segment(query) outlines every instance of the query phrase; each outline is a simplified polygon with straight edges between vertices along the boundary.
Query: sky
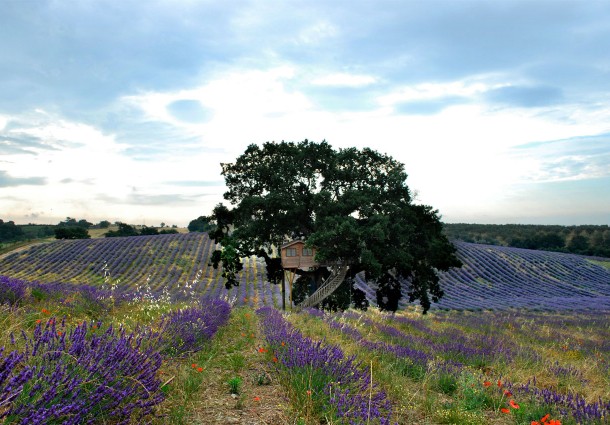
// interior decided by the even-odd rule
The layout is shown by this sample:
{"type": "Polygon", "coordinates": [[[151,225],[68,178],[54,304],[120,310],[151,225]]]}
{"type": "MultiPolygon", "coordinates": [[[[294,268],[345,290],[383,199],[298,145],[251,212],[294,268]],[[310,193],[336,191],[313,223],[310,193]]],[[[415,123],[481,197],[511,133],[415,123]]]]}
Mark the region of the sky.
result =
{"type": "Polygon", "coordinates": [[[447,223],[610,224],[610,1],[516,0],[495,1],[439,0],[182,1],[0,0],[0,219],[24,223],[56,223],[69,217],[97,222],[107,220],[154,226],[163,223],[184,226],[222,202],[225,189],[219,163],[234,161],[249,145],[273,141],[325,140],[335,148],[369,147],[403,162],[416,202],[434,206],[447,223]]]}

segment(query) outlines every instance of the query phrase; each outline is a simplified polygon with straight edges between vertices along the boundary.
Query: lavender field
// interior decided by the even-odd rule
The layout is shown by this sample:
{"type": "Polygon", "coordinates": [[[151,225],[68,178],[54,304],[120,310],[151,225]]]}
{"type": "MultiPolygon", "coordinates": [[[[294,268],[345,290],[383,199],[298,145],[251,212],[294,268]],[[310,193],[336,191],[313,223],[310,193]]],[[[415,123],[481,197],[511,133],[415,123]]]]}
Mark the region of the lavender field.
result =
{"type": "MultiPolygon", "coordinates": [[[[147,284],[157,293],[164,288],[171,293],[178,294],[188,291],[216,296],[229,296],[217,271],[207,264],[214,245],[205,233],[184,234],[64,241],[42,244],[0,259],[0,275],[29,280],[95,285],[102,284],[106,273],[114,282],[119,281],[117,290],[130,292],[147,284]]],[[[610,268],[577,255],[457,242],[457,253],[464,266],[441,274],[441,284],[446,296],[432,309],[465,310],[524,308],[549,311],[568,310],[610,309],[610,268]]],[[[244,270],[241,274],[241,283],[230,295],[242,303],[253,307],[281,305],[280,287],[266,283],[264,262],[252,256],[244,260],[244,270]]],[[[366,283],[361,275],[357,275],[356,285],[365,292],[371,304],[376,306],[375,287],[366,283]]],[[[407,304],[405,296],[400,305],[404,308],[407,304]]]]}
{"type": "MultiPolygon", "coordinates": [[[[52,242],[14,253],[0,260],[0,424],[227,424],[405,424],[605,425],[610,423],[610,343],[609,272],[603,262],[570,255],[461,243],[456,244],[465,268],[441,275],[446,297],[425,316],[411,306],[394,315],[375,310],[331,313],[310,309],[282,312],[280,288],[266,283],[264,263],[256,258],[245,258],[239,287],[226,291],[222,278],[207,262],[213,245],[205,233],[52,242]]],[[[360,278],[358,283],[375,301],[370,287],[360,278]]]]}
{"type": "MultiPolygon", "coordinates": [[[[484,309],[501,310],[519,308],[548,311],[567,310],[610,310],[610,268],[603,266],[604,261],[589,260],[579,255],[459,242],[454,243],[457,248],[457,255],[463,264],[462,268],[440,273],[440,282],[445,294],[439,303],[431,305],[433,309],[457,310],[479,310],[484,309]]],[[[362,275],[358,275],[356,280],[357,286],[365,292],[371,304],[376,305],[374,286],[365,282],[362,275]]],[[[402,292],[407,293],[407,284],[402,292]]],[[[400,305],[403,307],[407,304],[403,301],[400,305]]],[[[604,263],[610,265],[610,259],[604,263]]]]}

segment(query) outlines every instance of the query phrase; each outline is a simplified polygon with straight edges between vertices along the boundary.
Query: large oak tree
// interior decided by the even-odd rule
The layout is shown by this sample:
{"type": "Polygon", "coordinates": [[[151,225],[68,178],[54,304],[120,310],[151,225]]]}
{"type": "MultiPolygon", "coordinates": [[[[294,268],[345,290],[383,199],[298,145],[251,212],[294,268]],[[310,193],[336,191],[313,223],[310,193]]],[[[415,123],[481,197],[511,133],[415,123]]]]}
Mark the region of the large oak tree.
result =
{"type": "MultiPolygon", "coordinates": [[[[240,269],[238,256],[260,255],[265,257],[269,266],[277,267],[277,259],[272,258],[274,250],[287,240],[301,238],[317,250],[316,260],[327,264],[337,261],[349,263],[352,274],[363,271],[367,280],[377,282],[377,298],[381,308],[396,310],[401,294],[401,284],[406,286],[410,301],[419,300],[425,313],[443,294],[436,272],[462,265],[455,255],[455,249],[443,234],[439,214],[432,207],[413,203],[403,164],[388,156],[367,148],[334,149],[324,141],[320,143],[305,140],[301,142],[268,142],[260,146],[253,144],[233,163],[222,164],[222,172],[228,189],[224,197],[231,205],[231,209],[218,204],[209,220],[218,225],[212,236],[225,247],[214,255],[214,264],[222,263],[228,285],[237,284],[236,274],[240,269]]],[[[317,270],[311,273],[323,276],[326,270],[317,270]]]]}

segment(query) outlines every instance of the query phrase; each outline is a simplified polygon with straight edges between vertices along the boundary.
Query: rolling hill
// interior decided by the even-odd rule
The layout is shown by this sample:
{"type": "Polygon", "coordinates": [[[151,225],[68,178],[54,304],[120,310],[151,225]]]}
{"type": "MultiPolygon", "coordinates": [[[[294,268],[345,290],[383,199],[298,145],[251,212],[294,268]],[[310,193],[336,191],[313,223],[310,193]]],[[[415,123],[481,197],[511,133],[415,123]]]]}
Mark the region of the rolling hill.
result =
{"type": "MultiPolygon", "coordinates": [[[[206,233],[179,234],[64,241],[60,240],[35,246],[6,256],[0,260],[0,275],[34,281],[97,285],[114,283],[120,291],[135,291],[147,285],[154,291],[166,290],[175,294],[187,291],[217,295],[230,295],[240,303],[255,306],[278,306],[281,302],[280,287],[266,283],[264,262],[254,257],[244,259],[244,270],[241,274],[241,285],[230,293],[225,289],[219,273],[208,265],[208,259],[215,246],[206,233]]],[[[610,269],[599,263],[577,255],[459,242],[455,242],[458,256],[465,266],[440,274],[441,285],[446,294],[439,303],[432,305],[436,309],[462,310],[527,308],[545,310],[610,310],[610,269]]],[[[357,275],[356,285],[366,293],[371,304],[375,305],[375,286],[365,282],[362,275],[357,275]]],[[[404,298],[400,305],[404,308],[408,305],[404,298]]],[[[404,294],[409,289],[404,284],[404,294]]]]}

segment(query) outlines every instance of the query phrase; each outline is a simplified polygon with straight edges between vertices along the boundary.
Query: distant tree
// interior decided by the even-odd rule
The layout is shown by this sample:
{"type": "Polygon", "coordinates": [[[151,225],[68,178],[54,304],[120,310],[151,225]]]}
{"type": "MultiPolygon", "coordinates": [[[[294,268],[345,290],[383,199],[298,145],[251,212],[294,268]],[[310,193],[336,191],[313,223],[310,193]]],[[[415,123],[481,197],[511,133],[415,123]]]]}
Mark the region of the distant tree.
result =
{"type": "Polygon", "coordinates": [[[165,223],[163,222],[161,222],[160,225],[161,228],[164,228],[165,227],[165,223]]]}
{"type": "Polygon", "coordinates": [[[570,252],[580,254],[588,254],[589,245],[588,238],[581,234],[573,233],[570,236],[566,245],[569,251],[570,252]]]}
{"type": "Polygon", "coordinates": [[[25,237],[24,232],[22,228],[18,226],[12,221],[5,222],[0,218],[0,242],[10,242],[19,240],[25,237]]]}
{"type": "MultiPolygon", "coordinates": [[[[438,212],[429,206],[413,204],[403,165],[392,158],[367,148],[360,150],[353,148],[336,151],[326,142],[316,143],[306,140],[299,143],[266,143],[261,147],[251,144],[235,163],[221,165],[228,191],[223,195],[235,208],[229,209],[221,204],[215,208],[210,221],[217,226],[210,234],[224,248],[213,256],[226,272],[227,286],[237,285],[236,270],[239,257],[264,253],[266,262],[286,238],[304,238],[307,246],[316,248],[316,259],[323,263],[343,262],[350,264],[351,276],[363,270],[367,279],[378,282],[381,308],[395,310],[402,295],[401,286],[406,285],[410,301],[419,300],[425,312],[444,295],[436,272],[462,265],[455,255],[455,250],[443,233],[438,212]]],[[[319,285],[328,271],[324,266],[312,271],[296,270],[302,279],[309,279],[319,285]]]]}
{"type": "Polygon", "coordinates": [[[83,227],[77,226],[63,226],[55,228],[55,239],[86,239],[90,238],[90,236],[87,229],[83,227]]]}
{"type": "Polygon", "coordinates": [[[192,220],[186,228],[191,232],[208,232],[213,229],[214,225],[210,224],[211,219],[205,216],[201,216],[196,219],[192,220]]]}
{"type": "Polygon", "coordinates": [[[84,219],[82,219],[78,221],[78,226],[81,227],[88,229],[89,228],[94,224],[84,219]]]}
{"type": "Polygon", "coordinates": [[[159,231],[159,234],[177,234],[179,233],[177,229],[176,228],[172,228],[170,229],[166,228],[159,231]]]}
{"type": "Polygon", "coordinates": [[[109,221],[105,220],[98,222],[98,227],[102,229],[106,229],[110,227],[111,223],[109,221]]]}
{"type": "Polygon", "coordinates": [[[140,231],[139,234],[142,235],[158,235],[159,233],[159,232],[156,228],[152,227],[143,226],[140,231]]]}
{"type": "Polygon", "coordinates": [[[94,225],[90,222],[84,219],[78,220],[74,218],[68,217],[63,221],[59,223],[58,222],[58,226],[65,227],[81,227],[87,229],[94,225]]]}
{"type": "Polygon", "coordinates": [[[140,235],[135,227],[121,222],[117,222],[118,224],[118,230],[114,231],[109,231],[105,233],[105,237],[115,237],[136,236],[140,235]]]}

